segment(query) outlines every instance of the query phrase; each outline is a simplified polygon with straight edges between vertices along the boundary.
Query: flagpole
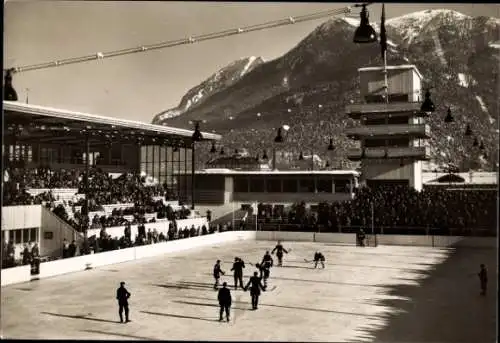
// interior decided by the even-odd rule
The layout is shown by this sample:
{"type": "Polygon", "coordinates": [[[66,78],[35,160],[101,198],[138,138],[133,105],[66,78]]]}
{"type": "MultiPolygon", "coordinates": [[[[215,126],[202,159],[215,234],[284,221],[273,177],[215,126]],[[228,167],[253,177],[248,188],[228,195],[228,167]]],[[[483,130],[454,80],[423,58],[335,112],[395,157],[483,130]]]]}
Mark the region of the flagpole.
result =
{"type": "Polygon", "coordinates": [[[389,94],[388,89],[387,65],[387,39],[385,25],[385,4],[382,4],[381,25],[380,31],[381,29],[380,42],[383,56],[383,68],[384,80],[385,102],[389,104],[389,97],[388,99],[389,94]]]}
{"type": "Polygon", "coordinates": [[[256,212],[255,210],[256,215],[255,226],[255,230],[258,231],[258,213],[257,202],[256,204],[256,208],[255,206],[256,212]]]}

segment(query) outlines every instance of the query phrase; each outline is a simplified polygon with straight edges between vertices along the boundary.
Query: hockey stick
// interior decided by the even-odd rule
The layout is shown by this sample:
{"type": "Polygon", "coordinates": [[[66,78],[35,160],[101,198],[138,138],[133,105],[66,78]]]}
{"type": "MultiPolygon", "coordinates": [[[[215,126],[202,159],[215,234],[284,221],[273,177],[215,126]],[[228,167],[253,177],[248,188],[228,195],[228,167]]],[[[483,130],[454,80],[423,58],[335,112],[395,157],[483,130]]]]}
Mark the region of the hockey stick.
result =
{"type": "Polygon", "coordinates": [[[313,260],[310,260],[304,259],[304,262],[309,263],[313,262],[313,260]]]}
{"type": "Polygon", "coordinates": [[[271,289],[265,291],[269,292],[273,291],[278,287],[276,285],[271,288],[271,289]]]}

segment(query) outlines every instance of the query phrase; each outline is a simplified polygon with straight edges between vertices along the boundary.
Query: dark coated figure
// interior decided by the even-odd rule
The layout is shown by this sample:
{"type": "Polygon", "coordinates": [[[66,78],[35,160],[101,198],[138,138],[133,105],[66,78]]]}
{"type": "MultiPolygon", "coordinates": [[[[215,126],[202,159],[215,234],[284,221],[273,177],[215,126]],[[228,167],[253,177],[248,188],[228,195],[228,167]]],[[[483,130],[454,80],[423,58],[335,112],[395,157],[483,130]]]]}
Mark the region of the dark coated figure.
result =
{"type": "Polygon", "coordinates": [[[323,254],[320,252],[316,252],[314,255],[314,260],[315,264],[314,268],[317,268],[319,262],[320,263],[321,263],[323,269],[325,268],[324,261],[325,263],[325,258],[323,254]]]}
{"type": "Polygon", "coordinates": [[[252,309],[255,310],[258,308],[258,303],[259,297],[261,293],[260,290],[265,291],[266,287],[262,285],[261,280],[262,279],[258,276],[258,272],[254,272],[254,276],[250,277],[249,281],[243,290],[247,291],[250,286],[250,291],[252,303],[252,309]]]}
{"type": "Polygon", "coordinates": [[[364,231],[365,230],[361,229],[356,233],[356,236],[357,246],[364,247],[365,245],[365,240],[366,236],[364,231]]]}
{"type": "Polygon", "coordinates": [[[267,286],[267,280],[269,279],[270,275],[270,271],[269,267],[266,267],[269,265],[260,264],[259,263],[255,264],[255,266],[258,270],[260,273],[259,277],[263,280],[263,283],[266,288],[267,286]]]}
{"type": "Polygon", "coordinates": [[[243,269],[245,268],[245,264],[243,260],[239,257],[235,257],[235,263],[234,261],[233,266],[230,270],[234,272],[234,286],[236,290],[238,287],[238,282],[243,290],[244,287],[243,282],[243,269]]]}
{"type": "Polygon", "coordinates": [[[227,282],[224,282],[221,289],[219,289],[218,295],[218,299],[220,307],[220,310],[219,321],[223,321],[223,314],[225,311],[226,315],[226,319],[228,323],[230,320],[230,309],[232,301],[231,293],[229,288],[227,288],[227,282]]]}
{"type": "Polygon", "coordinates": [[[262,265],[267,268],[271,268],[273,265],[273,261],[272,257],[269,252],[270,251],[266,251],[265,255],[263,257],[261,264],[262,265]]]}
{"type": "Polygon", "coordinates": [[[120,286],[117,290],[117,293],[116,298],[118,301],[120,322],[123,323],[123,310],[125,313],[125,322],[130,322],[129,317],[129,308],[128,299],[129,299],[131,295],[125,287],[125,282],[121,281],[123,282],[120,282],[120,286]]]}
{"type": "Polygon", "coordinates": [[[223,275],[226,273],[221,270],[221,264],[220,266],[221,261],[219,260],[217,260],[215,266],[214,264],[213,274],[215,281],[214,286],[214,290],[218,290],[217,289],[219,285],[219,281],[221,274],[223,275]]]}
{"type": "Polygon", "coordinates": [[[487,292],[487,288],[488,278],[486,266],[483,264],[480,265],[480,270],[478,274],[479,279],[480,281],[481,295],[485,296],[487,292]]]}
{"type": "Polygon", "coordinates": [[[288,251],[282,246],[281,241],[278,241],[277,245],[275,247],[272,251],[271,254],[275,254],[274,253],[276,250],[276,255],[278,259],[278,266],[282,266],[283,252],[288,254],[288,251]]]}

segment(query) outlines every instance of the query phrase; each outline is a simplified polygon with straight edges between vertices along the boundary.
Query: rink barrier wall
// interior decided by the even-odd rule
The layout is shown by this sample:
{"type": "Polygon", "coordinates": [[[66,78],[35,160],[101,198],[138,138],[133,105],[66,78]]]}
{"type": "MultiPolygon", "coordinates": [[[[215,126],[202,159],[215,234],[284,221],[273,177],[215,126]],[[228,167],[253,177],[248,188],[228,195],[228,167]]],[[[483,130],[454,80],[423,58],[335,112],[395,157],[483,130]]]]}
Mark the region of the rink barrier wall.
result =
{"type": "Polygon", "coordinates": [[[1,287],[21,283],[48,278],[65,274],[82,271],[94,268],[153,257],[165,254],[172,253],[215,244],[255,239],[255,232],[251,231],[232,231],[195,237],[143,246],[135,247],[88,255],[42,263],[40,265],[40,274],[31,276],[31,266],[23,266],[1,270],[1,287]]]}
{"type": "MultiPolygon", "coordinates": [[[[497,248],[497,237],[463,237],[459,236],[407,235],[380,235],[376,235],[377,245],[419,246],[438,247],[497,248]]],[[[296,232],[258,231],[256,233],[256,240],[275,241],[279,240],[288,241],[305,241],[323,243],[330,243],[355,245],[355,234],[341,233],[318,233],[296,232]]]]}
{"type": "MultiPolygon", "coordinates": [[[[274,241],[281,240],[286,241],[311,242],[355,245],[355,234],[337,233],[284,232],[270,231],[233,231],[190,238],[119,250],[42,263],[40,267],[40,275],[31,276],[31,266],[23,266],[1,270],[1,286],[22,283],[90,269],[98,267],[132,261],[187,250],[194,248],[229,242],[248,240],[267,241],[274,241]]],[[[416,246],[466,248],[497,248],[497,237],[428,236],[393,235],[376,235],[378,245],[416,246]]]]}

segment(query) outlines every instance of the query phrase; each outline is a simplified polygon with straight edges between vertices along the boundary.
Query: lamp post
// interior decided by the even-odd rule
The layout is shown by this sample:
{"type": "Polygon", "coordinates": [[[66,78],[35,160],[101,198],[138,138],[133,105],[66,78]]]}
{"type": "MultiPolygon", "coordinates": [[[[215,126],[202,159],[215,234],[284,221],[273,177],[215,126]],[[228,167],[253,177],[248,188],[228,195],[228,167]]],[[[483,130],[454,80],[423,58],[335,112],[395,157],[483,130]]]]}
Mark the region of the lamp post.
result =
{"type": "Polygon", "coordinates": [[[282,129],[286,129],[287,126],[283,126],[277,129],[277,135],[274,139],[273,150],[273,161],[272,166],[273,170],[276,170],[276,144],[282,143],[284,142],[284,138],[282,133],[282,129]]]}
{"type": "Polygon", "coordinates": [[[192,149],[191,168],[191,210],[195,210],[195,144],[203,139],[203,136],[200,130],[200,121],[194,121],[194,125],[195,125],[194,131],[192,135],[192,141],[191,145],[192,149]]]}

